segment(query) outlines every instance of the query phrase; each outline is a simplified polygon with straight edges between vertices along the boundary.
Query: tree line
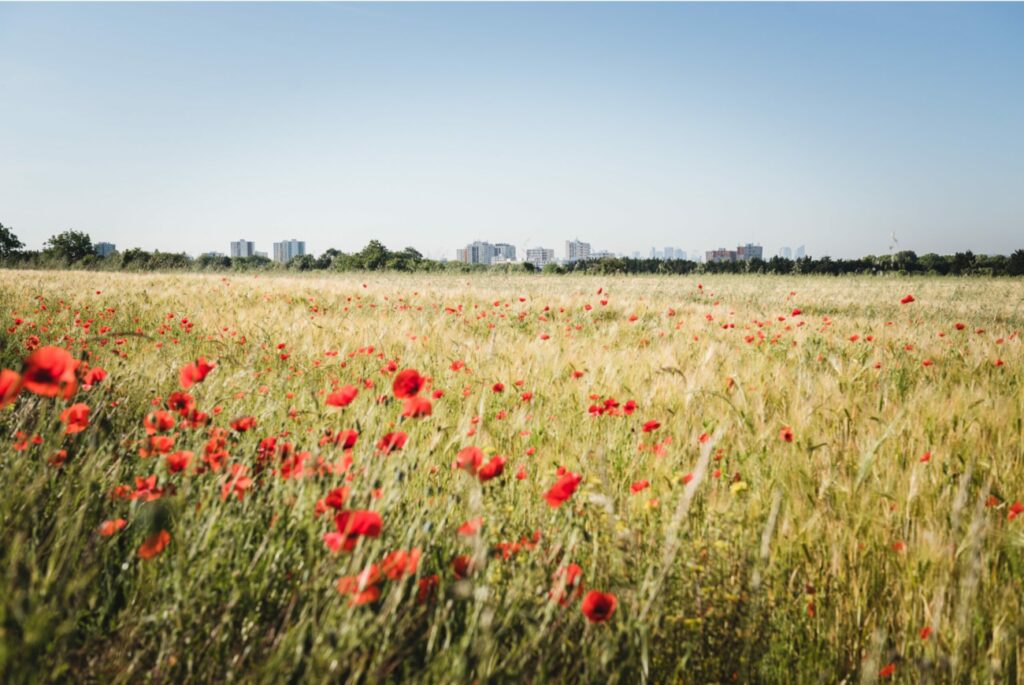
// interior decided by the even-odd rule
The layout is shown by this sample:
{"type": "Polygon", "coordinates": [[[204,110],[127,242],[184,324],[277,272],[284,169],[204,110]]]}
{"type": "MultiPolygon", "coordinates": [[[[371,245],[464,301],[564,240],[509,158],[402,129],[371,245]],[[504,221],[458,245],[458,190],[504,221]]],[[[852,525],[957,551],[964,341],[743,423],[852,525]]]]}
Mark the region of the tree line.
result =
{"type": "MultiPolygon", "coordinates": [[[[535,272],[533,264],[524,263],[487,266],[427,259],[413,247],[393,252],[377,240],[371,240],[360,252],[346,253],[331,247],[319,256],[300,255],[281,265],[263,256],[244,258],[210,255],[193,258],[184,253],[151,252],[133,248],[100,257],[88,233],[70,229],[51,237],[39,252],[26,250],[11,228],[0,223],[0,265],[6,268],[153,271],[179,270],[186,271],[330,271],[473,272],[480,271],[535,272]]],[[[855,259],[834,259],[830,257],[790,259],[778,257],[745,261],[699,263],[688,260],[668,260],[619,257],[606,257],[563,264],[547,264],[540,271],[544,273],[631,274],[699,274],[734,273],[839,275],[892,273],[967,276],[1024,276],[1024,248],[1008,256],[975,254],[970,251],[948,255],[928,254],[920,255],[908,250],[880,256],[870,255],[855,259]]]]}

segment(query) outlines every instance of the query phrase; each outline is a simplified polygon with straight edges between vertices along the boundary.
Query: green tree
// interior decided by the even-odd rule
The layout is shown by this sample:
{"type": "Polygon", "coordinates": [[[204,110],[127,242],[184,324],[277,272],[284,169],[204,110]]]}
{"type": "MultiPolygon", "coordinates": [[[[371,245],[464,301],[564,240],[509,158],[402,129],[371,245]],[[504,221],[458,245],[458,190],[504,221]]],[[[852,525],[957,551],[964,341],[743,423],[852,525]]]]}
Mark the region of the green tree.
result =
{"type": "Polygon", "coordinates": [[[384,268],[390,255],[388,250],[383,244],[376,240],[371,240],[358,255],[364,269],[373,270],[379,270],[384,268]]]}
{"type": "Polygon", "coordinates": [[[1018,249],[1012,253],[1008,260],[1007,268],[1007,272],[1009,275],[1020,276],[1024,276],[1024,249],[1018,249]]]}
{"type": "Polygon", "coordinates": [[[10,227],[6,227],[0,222],[0,258],[5,258],[16,254],[24,245],[13,232],[10,227]]]}
{"type": "Polygon", "coordinates": [[[89,255],[94,255],[95,251],[90,237],[86,233],[70,229],[50,238],[44,245],[44,249],[47,254],[69,263],[73,263],[82,260],[89,255]]]}

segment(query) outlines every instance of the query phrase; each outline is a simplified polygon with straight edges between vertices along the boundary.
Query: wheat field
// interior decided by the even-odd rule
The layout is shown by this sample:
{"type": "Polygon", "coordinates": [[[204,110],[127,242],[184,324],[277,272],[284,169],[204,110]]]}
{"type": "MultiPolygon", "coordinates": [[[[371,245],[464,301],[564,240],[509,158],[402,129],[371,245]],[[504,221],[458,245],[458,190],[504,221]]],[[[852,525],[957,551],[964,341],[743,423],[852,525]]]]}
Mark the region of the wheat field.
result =
{"type": "Polygon", "coordinates": [[[512,682],[656,683],[1018,682],[1024,661],[1024,510],[1023,281],[993,279],[750,276],[632,277],[360,274],[305,277],[2,271],[0,293],[4,320],[0,471],[0,680],[7,682],[512,682]]]}

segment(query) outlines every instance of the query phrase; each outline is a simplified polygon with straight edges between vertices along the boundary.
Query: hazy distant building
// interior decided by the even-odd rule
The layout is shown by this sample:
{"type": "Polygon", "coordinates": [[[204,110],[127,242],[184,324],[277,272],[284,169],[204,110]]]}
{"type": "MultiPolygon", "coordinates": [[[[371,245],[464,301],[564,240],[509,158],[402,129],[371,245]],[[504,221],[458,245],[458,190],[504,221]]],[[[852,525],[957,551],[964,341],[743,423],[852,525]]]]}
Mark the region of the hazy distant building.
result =
{"type": "Polygon", "coordinates": [[[725,248],[717,248],[719,249],[708,251],[706,253],[706,262],[733,262],[737,261],[737,252],[734,250],[729,250],[725,248]]]}
{"type": "Polygon", "coordinates": [[[538,248],[528,248],[526,251],[526,257],[525,261],[539,268],[547,264],[554,262],[555,258],[554,249],[538,248]]]}
{"type": "Polygon", "coordinates": [[[591,244],[583,242],[578,240],[566,241],[565,246],[565,261],[570,262],[589,259],[591,251],[591,244]]]}
{"type": "Polygon", "coordinates": [[[805,246],[801,245],[801,246],[797,247],[795,251],[795,255],[794,255],[796,259],[800,259],[805,257],[805,246]]]}
{"type": "Polygon", "coordinates": [[[613,258],[617,257],[616,253],[606,250],[602,250],[589,253],[589,258],[592,259],[613,258]]]}
{"type": "Polygon", "coordinates": [[[457,249],[456,254],[456,260],[471,264],[482,264],[487,265],[491,264],[495,261],[496,251],[496,246],[484,241],[476,241],[463,248],[457,249]]]}
{"type": "Polygon", "coordinates": [[[779,252],[779,256],[785,259],[792,259],[793,253],[792,248],[784,246],[780,248],[779,252]]]}
{"type": "Polygon", "coordinates": [[[763,246],[748,243],[737,248],[737,259],[741,261],[749,261],[753,259],[763,259],[763,246]]]}
{"type": "Polygon", "coordinates": [[[105,242],[99,242],[94,245],[95,253],[100,257],[106,257],[116,252],[116,244],[105,242]]]}
{"type": "Polygon", "coordinates": [[[273,261],[281,263],[286,263],[295,257],[305,255],[305,242],[293,239],[289,239],[278,243],[273,243],[273,261]]]}
{"type": "Polygon", "coordinates": [[[212,251],[201,253],[203,254],[200,256],[217,258],[227,256],[223,253],[212,251]]]}
{"type": "Polygon", "coordinates": [[[706,262],[727,262],[746,261],[763,258],[763,249],[761,245],[747,244],[738,246],[736,250],[729,250],[725,248],[720,248],[706,252],[706,262]]]}
{"type": "Polygon", "coordinates": [[[658,252],[656,248],[651,246],[650,251],[650,259],[657,259],[658,257],[658,252]]]}
{"type": "Polygon", "coordinates": [[[492,261],[499,262],[516,262],[516,248],[514,245],[502,243],[498,243],[493,246],[494,251],[492,261]]]}
{"type": "Polygon", "coordinates": [[[268,258],[268,254],[266,252],[262,251],[256,251],[254,255],[255,257],[262,258],[268,258]]]}
{"type": "Polygon", "coordinates": [[[230,244],[230,256],[233,258],[247,258],[256,256],[255,242],[244,240],[232,241],[230,244]]]}

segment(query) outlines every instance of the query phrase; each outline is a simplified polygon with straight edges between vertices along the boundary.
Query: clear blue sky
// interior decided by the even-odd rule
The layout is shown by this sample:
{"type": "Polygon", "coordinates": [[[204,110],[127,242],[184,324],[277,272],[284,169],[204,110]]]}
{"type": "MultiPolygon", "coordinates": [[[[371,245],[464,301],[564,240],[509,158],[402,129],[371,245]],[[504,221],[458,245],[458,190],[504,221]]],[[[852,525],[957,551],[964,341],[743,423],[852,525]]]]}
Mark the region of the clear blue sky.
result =
{"type": "Polygon", "coordinates": [[[246,236],[267,252],[273,240],[304,238],[310,251],[358,249],[373,237],[396,249],[409,244],[436,258],[475,238],[557,248],[576,235],[597,248],[629,253],[669,245],[693,251],[754,240],[773,255],[779,246],[806,244],[811,255],[855,256],[887,252],[893,230],[905,250],[1005,253],[1024,246],[1024,5],[592,4],[221,4],[0,4],[0,219],[34,249],[53,233],[72,227],[119,246],[189,252],[228,251],[228,241],[246,236]]]}

